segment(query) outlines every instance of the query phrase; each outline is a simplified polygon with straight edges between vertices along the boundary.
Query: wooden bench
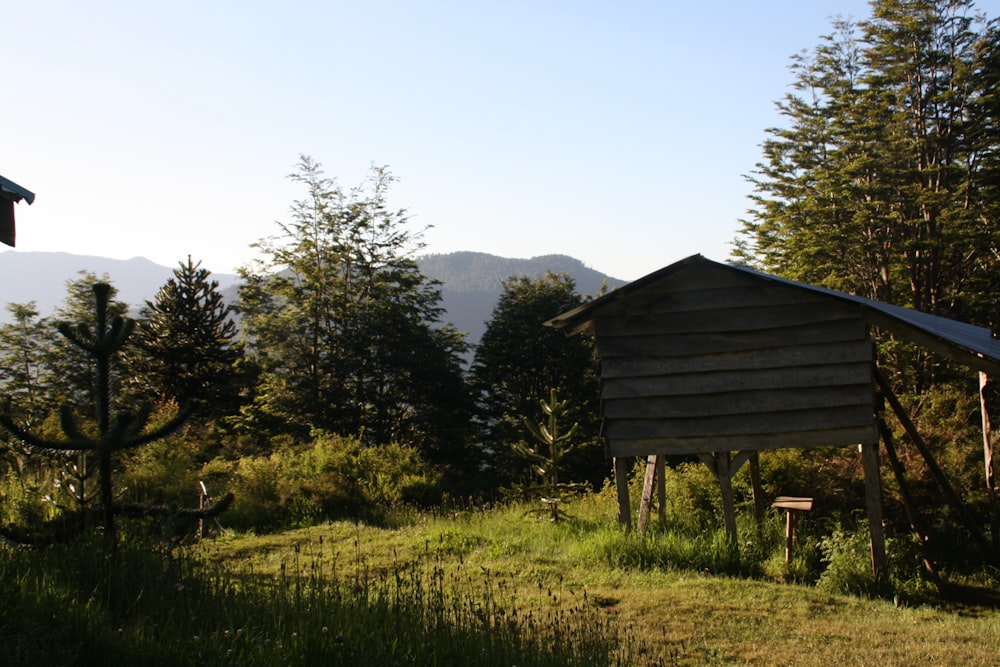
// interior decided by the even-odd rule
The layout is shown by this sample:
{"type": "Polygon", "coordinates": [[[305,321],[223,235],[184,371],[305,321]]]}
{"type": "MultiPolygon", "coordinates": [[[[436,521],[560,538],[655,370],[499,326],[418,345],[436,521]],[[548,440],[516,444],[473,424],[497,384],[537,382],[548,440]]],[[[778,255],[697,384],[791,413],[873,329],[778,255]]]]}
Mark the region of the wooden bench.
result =
{"type": "Polygon", "coordinates": [[[795,527],[797,523],[799,513],[805,511],[809,511],[813,509],[813,498],[804,497],[778,496],[772,504],[772,508],[782,509],[786,510],[786,543],[785,558],[786,566],[790,564],[793,544],[795,540],[795,527]]]}

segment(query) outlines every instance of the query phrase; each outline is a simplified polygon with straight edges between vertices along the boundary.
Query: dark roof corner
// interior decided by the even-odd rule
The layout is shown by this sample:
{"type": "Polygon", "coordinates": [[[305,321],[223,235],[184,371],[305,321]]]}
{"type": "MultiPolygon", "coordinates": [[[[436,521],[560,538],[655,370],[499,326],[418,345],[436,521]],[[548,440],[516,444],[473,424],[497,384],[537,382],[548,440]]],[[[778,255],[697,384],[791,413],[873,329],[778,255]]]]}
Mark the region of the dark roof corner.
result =
{"type": "Polygon", "coordinates": [[[31,205],[36,197],[34,193],[8,179],[0,176],[0,243],[13,247],[15,246],[15,229],[14,204],[23,200],[31,205]]]}
{"type": "Polygon", "coordinates": [[[35,198],[35,194],[27,189],[0,175],[0,197],[11,200],[15,202],[20,202],[23,198],[30,206],[35,198]]]}

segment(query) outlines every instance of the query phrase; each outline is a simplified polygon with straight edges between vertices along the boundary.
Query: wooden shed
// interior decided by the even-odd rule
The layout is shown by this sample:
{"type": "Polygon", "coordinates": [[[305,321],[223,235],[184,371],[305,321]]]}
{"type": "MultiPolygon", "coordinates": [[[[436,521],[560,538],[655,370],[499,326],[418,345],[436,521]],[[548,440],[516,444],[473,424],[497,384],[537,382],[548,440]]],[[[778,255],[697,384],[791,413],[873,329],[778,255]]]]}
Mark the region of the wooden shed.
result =
{"type": "MultiPolygon", "coordinates": [[[[874,530],[882,525],[878,454],[880,431],[875,409],[876,394],[889,390],[879,384],[870,326],[875,325],[983,372],[1000,373],[1000,343],[989,330],[711,260],[695,254],[546,322],[568,334],[587,333],[595,336],[599,364],[602,434],[608,456],[615,458],[621,520],[630,518],[623,457],[698,454],[719,478],[728,528],[736,538],[729,477],[761,450],[860,445],[865,465],[869,515],[874,530]]],[[[873,535],[873,556],[878,557],[881,535],[873,535]]]]}

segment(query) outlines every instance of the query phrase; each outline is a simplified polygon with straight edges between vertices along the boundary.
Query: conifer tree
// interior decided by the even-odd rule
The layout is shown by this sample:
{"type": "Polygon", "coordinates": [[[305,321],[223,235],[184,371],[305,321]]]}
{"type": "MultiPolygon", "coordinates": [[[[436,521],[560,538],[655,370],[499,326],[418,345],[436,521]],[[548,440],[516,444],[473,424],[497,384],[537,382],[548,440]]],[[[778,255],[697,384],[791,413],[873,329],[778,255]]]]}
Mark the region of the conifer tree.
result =
{"type": "Polygon", "coordinates": [[[523,418],[536,412],[539,401],[547,400],[552,386],[557,386],[568,403],[566,418],[580,423],[580,439],[592,444],[567,466],[567,471],[577,480],[599,485],[611,470],[602,448],[596,445],[599,427],[598,387],[592,338],[583,336],[566,337],[561,333],[543,325],[546,321],[583,303],[583,297],[576,293],[574,281],[568,275],[551,273],[539,278],[515,276],[503,282],[503,291],[494,308],[473,360],[470,375],[470,383],[477,401],[480,443],[487,466],[495,484],[505,485],[524,480],[525,461],[512,453],[511,444],[523,439],[523,418]]]}
{"type": "Polygon", "coordinates": [[[242,352],[234,342],[237,333],[233,308],[225,303],[217,280],[210,280],[210,272],[189,257],[174,270],[173,275],[158,291],[153,301],[146,301],[136,328],[136,345],[143,353],[129,365],[142,394],[155,396],[184,405],[197,405],[200,414],[207,416],[233,414],[238,408],[240,388],[236,366],[242,352]]]}
{"type": "Polygon", "coordinates": [[[0,399],[9,411],[23,421],[30,423],[42,415],[42,401],[41,372],[43,344],[38,310],[35,301],[24,304],[10,303],[5,306],[13,321],[0,325],[0,399]]]}
{"type": "MultiPolygon", "coordinates": [[[[115,514],[123,509],[115,505],[113,489],[113,457],[120,452],[141,446],[164,437],[179,428],[190,414],[182,409],[172,418],[152,429],[147,429],[152,409],[151,404],[142,404],[130,409],[114,408],[113,373],[123,346],[133,331],[134,321],[111,313],[109,305],[113,288],[106,283],[95,283],[92,287],[95,305],[93,323],[79,323],[75,327],[65,322],[59,324],[58,328],[63,337],[87,355],[91,362],[94,392],[93,436],[85,419],[75,412],[71,403],[64,404],[61,411],[61,423],[65,438],[58,441],[40,438],[6,414],[0,414],[0,424],[35,452],[62,457],[83,454],[93,457],[97,462],[101,521],[109,544],[115,543],[115,514]]],[[[220,512],[231,500],[231,496],[215,509],[220,512]]]]}
{"type": "Polygon", "coordinates": [[[778,105],[788,126],[769,129],[762,160],[752,175],[754,208],[737,241],[736,259],[779,275],[986,326],[995,319],[995,293],[1000,281],[1000,226],[994,224],[998,208],[997,147],[1000,143],[997,94],[1000,35],[996,21],[976,13],[971,0],[875,0],[870,18],[857,24],[838,18],[831,33],[811,52],[793,59],[794,89],[778,105]]]}
{"type": "Polygon", "coordinates": [[[587,484],[566,482],[559,477],[565,470],[567,457],[579,447],[580,442],[575,439],[580,423],[574,422],[566,431],[561,420],[566,414],[568,402],[559,400],[557,388],[551,388],[549,400],[539,400],[539,405],[545,417],[544,421],[536,423],[524,416],[523,423],[534,440],[534,445],[521,440],[512,444],[513,450],[519,456],[529,462],[538,479],[536,483],[522,487],[525,492],[538,496],[544,505],[541,513],[548,514],[551,521],[556,522],[565,514],[562,505],[568,497],[587,489],[587,484]]]}
{"type": "Polygon", "coordinates": [[[971,0],[880,0],[872,3],[872,17],[858,24],[837,19],[833,32],[812,53],[794,59],[795,88],[778,106],[790,126],[768,130],[771,136],[764,144],[764,159],[750,179],[755,186],[753,218],[743,224],[740,258],[786,276],[959,319],[979,321],[990,315],[992,299],[981,291],[986,284],[996,284],[1000,230],[988,222],[996,209],[996,186],[986,168],[994,168],[1000,129],[996,123],[996,72],[992,72],[1000,45],[996,22],[974,14],[971,0]]]}
{"type": "MultiPolygon", "coordinates": [[[[94,299],[93,284],[100,283],[108,286],[107,314],[109,319],[127,316],[129,305],[117,299],[118,291],[106,273],[100,276],[88,271],[81,271],[76,279],[66,281],[66,296],[53,315],[45,318],[40,323],[51,335],[46,336],[42,346],[42,368],[41,381],[48,404],[53,411],[67,402],[82,413],[94,414],[96,407],[93,361],[87,353],[64,336],[57,335],[59,323],[92,321],[94,314],[94,299]]],[[[123,364],[114,364],[109,382],[117,399],[124,403],[131,402],[124,389],[128,381],[127,372],[123,364]]],[[[127,357],[131,350],[122,349],[122,355],[127,357]]]]}

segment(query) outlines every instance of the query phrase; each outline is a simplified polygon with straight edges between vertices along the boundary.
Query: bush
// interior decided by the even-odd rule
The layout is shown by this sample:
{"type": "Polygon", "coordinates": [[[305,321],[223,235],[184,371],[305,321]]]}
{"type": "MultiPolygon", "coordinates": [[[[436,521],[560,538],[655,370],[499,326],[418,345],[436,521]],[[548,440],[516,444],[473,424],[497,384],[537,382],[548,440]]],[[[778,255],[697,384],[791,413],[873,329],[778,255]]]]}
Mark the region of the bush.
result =
{"type": "Polygon", "coordinates": [[[887,570],[883,590],[879,589],[874,579],[871,557],[870,534],[867,521],[863,519],[854,529],[838,526],[827,536],[820,540],[820,547],[826,567],[817,581],[817,587],[824,591],[866,596],[892,595],[898,600],[918,601],[933,596],[933,588],[926,578],[916,545],[910,536],[899,537],[887,536],[886,541],[887,570]]]}
{"type": "Polygon", "coordinates": [[[712,472],[702,462],[685,462],[675,468],[665,467],[665,480],[667,492],[666,514],[668,527],[695,534],[716,530],[722,526],[723,522],[719,484],[712,472]]]}
{"type": "Polygon", "coordinates": [[[127,499],[135,502],[160,504],[174,501],[183,506],[196,505],[199,494],[198,482],[202,479],[201,471],[202,465],[200,448],[196,442],[176,434],[130,452],[118,476],[119,491],[124,493],[127,499]]]}
{"type": "Polygon", "coordinates": [[[268,456],[244,457],[237,462],[228,488],[237,496],[233,508],[226,514],[227,522],[236,527],[260,530],[309,525],[323,520],[347,517],[377,519],[387,510],[406,504],[426,506],[441,501],[441,476],[414,448],[396,444],[365,446],[356,438],[320,434],[307,445],[283,449],[268,456]]]}
{"type": "Polygon", "coordinates": [[[820,549],[827,566],[820,576],[817,585],[820,589],[829,592],[871,596],[877,593],[873,576],[869,535],[867,529],[846,530],[839,527],[820,541],[820,549]]]}

